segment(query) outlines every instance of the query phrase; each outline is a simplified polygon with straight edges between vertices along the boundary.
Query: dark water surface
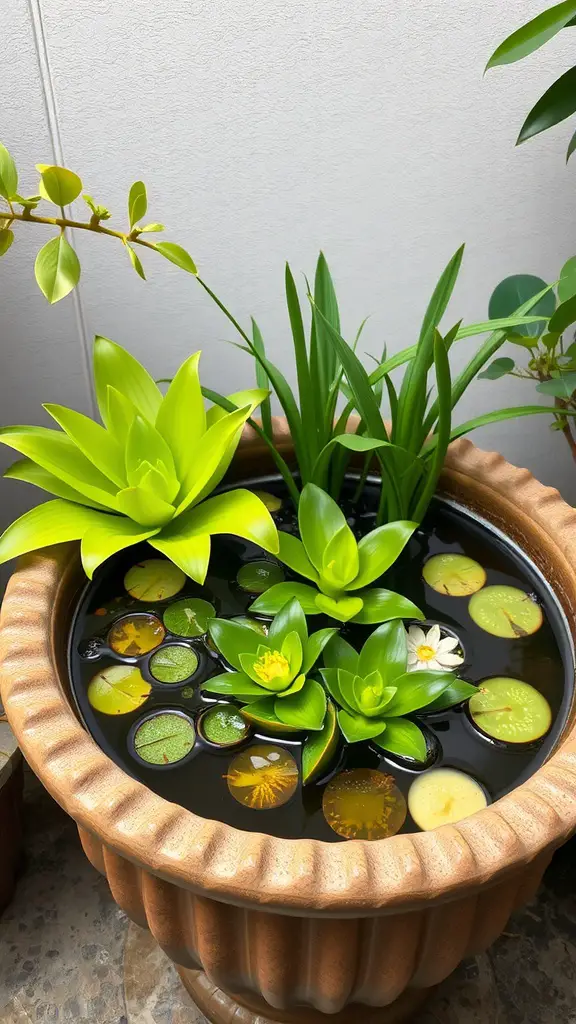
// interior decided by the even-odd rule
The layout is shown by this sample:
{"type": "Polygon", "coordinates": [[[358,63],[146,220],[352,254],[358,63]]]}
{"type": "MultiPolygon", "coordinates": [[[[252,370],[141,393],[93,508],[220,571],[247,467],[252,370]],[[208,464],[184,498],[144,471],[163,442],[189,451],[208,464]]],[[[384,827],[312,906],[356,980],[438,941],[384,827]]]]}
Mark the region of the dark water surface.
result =
{"type": "MultiPolygon", "coordinates": [[[[147,766],[133,755],[129,744],[134,725],[152,711],[173,708],[188,712],[193,719],[215,701],[199,693],[203,680],[224,670],[223,664],[202,638],[189,641],[167,635],[163,643],[178,642],[194,647],[200,664],[192,679],[175,686],[155,682],[148,669],[150,653],[139,658],[123,658],[113,653],[105,642],[111,625],[124,613],[153,612],[160,618],[168,605],[187,596],[201,597],[213,604],[219,617],[244,615],[254,598],[240,589],[234,580],[243,563],[268,557],[256,546],[228,536],[213,538],[209,574],[203,588],[188,579],[183,589],[171,599],[156,604],[133,600],[122,587],[126,571],[141,560],[161,557],[145,544],[127,550],[106,562],[83,592],[70,634],[69,661],[73,692],[86,727],[106,754],[128,773],[165,798],[207,818],[215,818],[247,831],[264,831],[283,838],[309,837],[328,841],[341,841],[324,820],[321,800],[326,784],[338,770],[361,767],[379,769],[393,775],[400,790],[406,795],[417,773],[407,765],[367,743],[341,747],[325,778],[304,788],[300,784],[291,800],[279,809],[257,810],[242,806],[229,793],[225,776],[231,761],[245,747],[266,741],[289,750],[300,767],[302,742],[298,734],[288,739],[255,732],[239,748],[217,751],[198,736],[191,758],[167,768],[147,766]],[[137,665],[153,690],[139,710],[117,717],[94,711],[87,700],[87,686],[96,672],[118,663],[137,665]],[[80,653],[93,638],[96,657],[84,658],[80,653]]],[[[466,658],[459,675],[473,684],[493,676],[514,676],[532,685],[546,697],[552,709],[553,726],[545,738],[529,746],[504,745],[479,734],[463,707],[420,717],[437,749],[436,765],[450,766],[474,776],[494,801],[528,778],[544,762],[563,730],[571,704],[574,674],[572,653],[561,612],[550,590],[534,567],[485,525],[447,503],[435,499],[423,523],[392,570],[374,583],[405,594],[422,609],[430,623],[436,622],[458,635],[466,658]],[[512,640],[496,638],[479,628],[468,615],[468,598],[455,598],[436,593],[422,579],[422,565],[432,555],[445,552],[463,553],[479,562],[487,572],[487,584],[510,584],[537,598],[545,619],[537,633],[512,640]]],[[[342,505],[358,537],[372,529],[378,491],[368,486],[359,510],[342,505]]],[[[276,517],[279,527],[294,530],[294,515],[281,481],[268,479],[250,484],[281,496],[285,504],[276,517]]],[[[346,626],[341,633],[358,649],[376,626],[346,626]]],[[[308,620],[310,632],[335,623],[320,615],[308,620]]],[[[402,832],[418,831],[409,814],[402,832]]],[[[286,579],[298,578],[285,568],[286,579]]]]}

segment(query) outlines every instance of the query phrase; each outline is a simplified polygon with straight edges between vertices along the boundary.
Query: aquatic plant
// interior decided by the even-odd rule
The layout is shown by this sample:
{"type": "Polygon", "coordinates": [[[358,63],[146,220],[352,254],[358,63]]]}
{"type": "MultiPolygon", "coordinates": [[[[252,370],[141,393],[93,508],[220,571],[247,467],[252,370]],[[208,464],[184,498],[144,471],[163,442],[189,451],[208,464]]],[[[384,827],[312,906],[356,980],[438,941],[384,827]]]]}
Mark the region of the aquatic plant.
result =
{"type": "Polygon", "coordinates": [[[164,397],[143,366],[122,347],[100,336],[94,344],[94,381],[102,424],[63,406],[50,404],[43,406],[62,430],[31,426],[1,427],[0,441],[26,457],[9,467],[5,475],[36,485],[58,497],[35,508],[10,525],[0,539],[0,562],[50,544],[80,539],[82,563],[89,578],[101,563],[122,549],[145,540],[200,584],[206,577],[213,534],[230,533],[247,539],[274,553],[278,549],[277,531],[268,509],[253,492],[241,488],[208,498],[228,468],[238,444],[244,423],[267,392],[259,390],[234,395],[234,412],[226,413],[219,406],[205,411],[198,373],[199,352],[185,360],[164,397]]]}
{"type": "Polygon", "coordinates": [[[394,522],[379,527],[357,541],[337,503],[322,488],[310,483],[304,487],[298,508],[298,520],[301,539],[279,530],[279,558],[294,571],[312,582],[314,586],[296,582],[285,582],[273,585],[252,604],[251,611],[267,615],[276,614],[291,598],[297,598],[306,614],[325,614],[342,622],[375,623],[400,618],[423,618],[422,612],[407,598],[383,588],[369,588],[370,584],[392,566],[417,527],[415,522],[394,522]]]}
{"type": "Polygon", "coordinates": [[[354,743],[370,740],[386,751],[420,761],[426,760],[426,739],[419,725],[406,716],[423,711],[440,710],[461,702],[477,693],[475,687],[457,678],[452,671],[408,671],[408,652],[406,630],[401,622],[390,622],[384,624],[372,633],[359,653],[340,636],[334,637],[328,644],[324,653],[325,668],[321,669],[321,675],[329,692],[339,707],[338,722],[346,742],[354,743]]]}
{"type": "Polygon", "coordinates": [[[210,620],[209,631],[216,648],[236,671],[223,673],[208,679],[202,685],[203,690],[223,696],[233,697],[247,706],[243,709],[244,716],[250,721],[264,725],[274,732],[322,730],[326,712],[326,696],[322,686],[315,680],[308,677],[326,644],[337,633],[335,628],[322,629],[309,636],[304,612],[297,599],[292,599],[284,606],[271,623],[267,636],[263,636],[242,623],[216,618],[210,620]]]}

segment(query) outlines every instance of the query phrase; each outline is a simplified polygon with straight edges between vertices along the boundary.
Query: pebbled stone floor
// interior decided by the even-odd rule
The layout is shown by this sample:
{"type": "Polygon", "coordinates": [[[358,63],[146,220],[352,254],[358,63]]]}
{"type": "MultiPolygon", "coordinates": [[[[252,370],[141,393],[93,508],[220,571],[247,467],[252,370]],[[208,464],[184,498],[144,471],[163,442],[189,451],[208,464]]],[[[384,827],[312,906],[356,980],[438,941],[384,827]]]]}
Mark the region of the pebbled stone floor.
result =
{"type": "MultiPolygon", "coordinates": [[[[15,898],[0,919],[0,1024],[207,1024],[180,984],[175,971],[148,934],[129,922],[112,900],[105,882],[90,866],[82,853],[73,824],[28,772],[26,803],[26,857],[15,898]]],[[[537,900],[511,920],[506,933],[488,953],[462,965],[412,1024],[576,1024],[576,839],[556,855],[537,900]]]]}

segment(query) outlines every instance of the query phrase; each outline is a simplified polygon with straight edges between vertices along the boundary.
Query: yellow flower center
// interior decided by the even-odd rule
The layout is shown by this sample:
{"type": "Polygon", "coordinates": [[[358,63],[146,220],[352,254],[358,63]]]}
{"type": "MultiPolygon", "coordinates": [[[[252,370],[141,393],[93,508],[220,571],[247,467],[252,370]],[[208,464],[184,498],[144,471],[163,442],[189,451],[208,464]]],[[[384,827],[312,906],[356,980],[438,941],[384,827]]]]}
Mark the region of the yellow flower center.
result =
{"type": "Polygon", "coordinates": [[[436,650],[431,646],[426,644],[422,644],[417,647],[416,652],[417,657],[419,661],[427,662],[433,660],[436,655],[436,650]]]}
{"type": "Polygon", "coordinates": [[[254,671],[258,678],[264,682],[269,682],[279,677],[285,676],[289,669],[289,663],[286,657],[277,651],[268,651],[255,661],[254,666],[254,671]]]}

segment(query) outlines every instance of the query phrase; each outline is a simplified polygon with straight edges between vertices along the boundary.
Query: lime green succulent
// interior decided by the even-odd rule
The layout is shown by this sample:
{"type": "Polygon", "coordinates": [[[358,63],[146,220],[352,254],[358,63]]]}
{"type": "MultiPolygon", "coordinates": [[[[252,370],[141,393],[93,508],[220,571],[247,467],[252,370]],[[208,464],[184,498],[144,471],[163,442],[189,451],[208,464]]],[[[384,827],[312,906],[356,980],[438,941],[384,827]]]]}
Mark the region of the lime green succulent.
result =
{"type": "Polygon", "coordinates": [[[206,411],[198,374],[199,352],[191,356],[181,366],[164,396],[143,366],[122,347],[104,337],[96,337],[94,349],[94,382],[102,425],[80,413],[56,404],[43,406],[62,430],[31,426],[16,426],[0,428],[0,441],[25,456],[10,467],[5,476],[34,484],[58,497],[38,506],[10,525],[0,539],[0,562],[51,544],[80,539],[82,563],[89,578],[103,561],[126,547],[146,541],[199,583],[205,581],[213,534],[230,533],[246,539],[275,554],[278,550],[277,529],[264,503],[249,490],[236,489],[208,498],[225,474],[239,442],[244,423],[268,393],[264,389],[241,392],[228,397],[235,410],[228,413],[216,405],[206,411]]]}

